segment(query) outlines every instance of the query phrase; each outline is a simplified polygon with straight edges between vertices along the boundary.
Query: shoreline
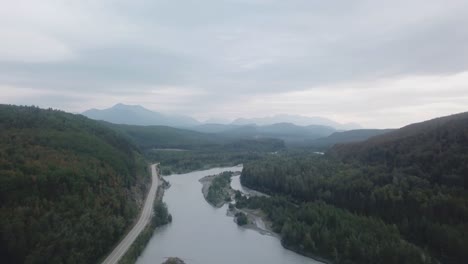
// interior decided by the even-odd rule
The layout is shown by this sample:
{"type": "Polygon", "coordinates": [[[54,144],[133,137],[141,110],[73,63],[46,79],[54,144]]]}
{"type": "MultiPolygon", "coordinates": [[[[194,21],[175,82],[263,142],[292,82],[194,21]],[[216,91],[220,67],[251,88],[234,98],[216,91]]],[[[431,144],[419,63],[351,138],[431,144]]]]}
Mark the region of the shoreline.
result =
{"type": "Polygon", "coordinates": [[[233,222],[237,224],[235,214],[240,212],[245,214],[248,219],[248,224],[244,225],[239,225],[240,228],[249,229],[257,232],[261,234],[261,235],[265,235],[274,237],[281,238],[280,235],[274,232],[271,227],[271,223],[267,220],[265,214],[260,210],[244,209],[232,208],[234,209],[227,208],[226,216],[233,217],[233,222]],[[260,221],[262,224],[262,226],[258,225],[260,221]]]}

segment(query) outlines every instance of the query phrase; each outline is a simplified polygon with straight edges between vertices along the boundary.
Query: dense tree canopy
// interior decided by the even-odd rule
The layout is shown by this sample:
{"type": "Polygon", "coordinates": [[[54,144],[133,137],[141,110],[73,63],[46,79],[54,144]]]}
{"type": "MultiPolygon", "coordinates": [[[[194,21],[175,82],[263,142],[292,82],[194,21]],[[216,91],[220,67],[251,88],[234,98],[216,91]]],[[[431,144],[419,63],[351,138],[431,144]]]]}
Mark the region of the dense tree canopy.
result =
{"type": "Polygon", "coordinates": [[[262,209],[273,223],[273,230],[281,234],[283,246],[313,257],[325,258],[335,263],[344,263],[348,264],[357,263],[406,263],[410,264],[425,263],[433,263],[423,250],[403,240],[395,226],[386,224],[379,219],[353,214],[346,210],[339,209],[321,202],[307,202],[299,204],[292,203],[284,197],[253,197],[238,199],[236,206],[240,208],[247,207],[251,209],[262,209]]]}
{"type": "Polygon", "coordinates": [[[445,263],[462,263],[468,259],[468,194],[466,185],[468,174],[468,114],[443,118],[411,126],[374,138],[362,143],[336,146],[328,156],[301,153],[295,154],[272,155],[261,160],[245,164],[241,179],[242,183],[249,187],[270,193],[284,195],[292,198],[296,203],[322,201],[348,210],[353,214],[377,218],[388,224],[394,224],[405,240],[421,248],[426,248],[432,256],[445,263]]]}
{"type": "Polygon", "coordinates": [[[105,255],[119,239],[133,220],[137,212],[137,200],[142,198],[145,190],[145,184],[149,179],[146,165],[135,147],[126,139],[114,131],[95,121],[90,120],[82,116],[51,110],[44,110],[34,107],[20,107],[0,105],[0,263],[93,263],[105,255]]]}

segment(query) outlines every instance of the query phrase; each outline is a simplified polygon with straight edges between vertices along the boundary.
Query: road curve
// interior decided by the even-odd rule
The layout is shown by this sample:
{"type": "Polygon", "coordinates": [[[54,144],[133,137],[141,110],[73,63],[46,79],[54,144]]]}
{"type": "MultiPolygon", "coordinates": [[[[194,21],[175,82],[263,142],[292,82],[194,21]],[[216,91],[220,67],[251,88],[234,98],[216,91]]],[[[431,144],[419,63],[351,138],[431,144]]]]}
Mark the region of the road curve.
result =
{"type": "Polygon", "coordinates": [[[157,167],[159,163],[151,164],[152,183],[146,199],[144,205],[143,209],[137,222],[135,225],[125,237],[114,249],[110,254],[101,264],[117,264],[121,258],[129,248],[138,236],[149,222],[151,218],[153,210],[153,206],[157,190],[160,183],[159,178],[159,171],[157,167]]]}

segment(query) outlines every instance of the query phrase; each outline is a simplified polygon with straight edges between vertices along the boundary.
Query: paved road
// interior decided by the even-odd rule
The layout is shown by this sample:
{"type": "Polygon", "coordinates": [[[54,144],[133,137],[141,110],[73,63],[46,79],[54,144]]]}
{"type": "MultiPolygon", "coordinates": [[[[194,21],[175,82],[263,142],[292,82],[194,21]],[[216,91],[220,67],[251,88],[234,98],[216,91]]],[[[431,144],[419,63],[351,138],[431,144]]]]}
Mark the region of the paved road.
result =
{"type": "Polygon", "coordinates": [[[153,205],[158,187],[160,183],[159,180],[159,171],[157,167],[159,163],[151,165],[152,183],[142,211],[137,223],[120,243],[116,247],[112,252],[101,264],[117,264],[121,257],[122,257],[144,228],[150,221],[153,210],[153,205]]]}

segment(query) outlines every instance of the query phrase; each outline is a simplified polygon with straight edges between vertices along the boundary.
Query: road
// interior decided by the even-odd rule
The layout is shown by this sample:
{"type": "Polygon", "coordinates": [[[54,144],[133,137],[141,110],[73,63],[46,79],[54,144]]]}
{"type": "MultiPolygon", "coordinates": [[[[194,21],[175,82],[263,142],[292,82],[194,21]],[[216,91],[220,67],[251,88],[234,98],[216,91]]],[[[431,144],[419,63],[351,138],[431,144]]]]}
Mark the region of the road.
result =
{"type": "Polygon", "coordinates": [[[157,190],[160,183],[159,176],[159,171],[157,167],[159,163],[151,165],[152,183],[146,199],[144,205],[144,206],[137,223],[130,231],[126,236],[115,248],[111,253],[101,264],[117,264],[121,258],[129,248],[138,236],[149,222],[151,218],[153,210],[153,206],[157,190]]]}

